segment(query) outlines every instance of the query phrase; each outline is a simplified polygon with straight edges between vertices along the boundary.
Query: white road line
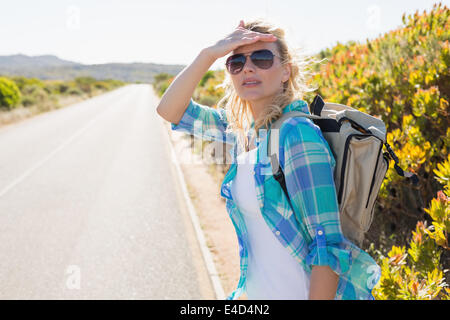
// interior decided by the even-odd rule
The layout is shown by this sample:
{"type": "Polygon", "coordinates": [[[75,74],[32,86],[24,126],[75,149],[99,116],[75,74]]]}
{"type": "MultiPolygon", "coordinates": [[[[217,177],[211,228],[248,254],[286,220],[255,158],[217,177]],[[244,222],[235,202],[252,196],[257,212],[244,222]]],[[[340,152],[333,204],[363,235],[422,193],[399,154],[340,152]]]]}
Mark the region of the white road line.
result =
{"type": "Polygon", "coordinates": [[[181,185],[182,191],[188,210],[192,223],[194,227],[197,239],[199,243],[200,247],[208,272],[211,281],[216,295],[216,299],[221,300],[225,300],[226,298],[220,279],[213,260],[212,255],[206,243],[205,237],[201,228],[198,216],[194,207],[191,199],[187,190],[185,179],[181,169],[173,146],[168,132],[167,131],[163,120],[158,116],[160,122],[165,133],[169,146],[173,163],[174,163],[179,180],[181,185]]]}

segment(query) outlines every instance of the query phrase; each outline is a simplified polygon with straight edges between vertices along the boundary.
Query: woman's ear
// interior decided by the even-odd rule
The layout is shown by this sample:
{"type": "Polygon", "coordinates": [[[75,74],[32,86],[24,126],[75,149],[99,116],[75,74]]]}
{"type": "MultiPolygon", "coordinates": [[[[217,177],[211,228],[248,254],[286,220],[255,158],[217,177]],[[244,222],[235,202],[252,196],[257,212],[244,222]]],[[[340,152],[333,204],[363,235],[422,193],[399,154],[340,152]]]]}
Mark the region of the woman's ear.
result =
{"type": "Polygon", "coordinates": [[[289,63],[283,66],[283,72],[282,81],[283,83],[289,80],[291,73],[291,64],[289,63]]]}

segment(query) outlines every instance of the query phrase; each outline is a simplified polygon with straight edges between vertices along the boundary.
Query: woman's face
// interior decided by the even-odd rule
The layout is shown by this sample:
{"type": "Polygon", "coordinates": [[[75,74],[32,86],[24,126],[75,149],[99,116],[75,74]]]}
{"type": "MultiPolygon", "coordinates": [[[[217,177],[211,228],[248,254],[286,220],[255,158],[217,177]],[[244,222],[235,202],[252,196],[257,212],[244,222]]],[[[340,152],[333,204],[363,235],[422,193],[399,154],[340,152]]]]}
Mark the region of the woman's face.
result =
{"type": "Polygon", "coordinates": [[[235,75],[231,74],[230,75],[236,92],[240,98],[251,102],[262,101],[268,101],[283,88],[283,83],[289,79],[290,73],[289,65],[282,66],[277,47],[275,42],[267,42],[259,41],[254,43],[240,47],[234,50],[232,54],[243,53],[250,53],[256,50],[265,49],[269,49],[276,55],[272,67],[268,69],[260,69],[253,64],[249,56],[248,55],[244,66],[240,73],[235,75]],[[258,84],[249,86],[243,83],[248,80],[254,80],[258,81],[258,84]]]}

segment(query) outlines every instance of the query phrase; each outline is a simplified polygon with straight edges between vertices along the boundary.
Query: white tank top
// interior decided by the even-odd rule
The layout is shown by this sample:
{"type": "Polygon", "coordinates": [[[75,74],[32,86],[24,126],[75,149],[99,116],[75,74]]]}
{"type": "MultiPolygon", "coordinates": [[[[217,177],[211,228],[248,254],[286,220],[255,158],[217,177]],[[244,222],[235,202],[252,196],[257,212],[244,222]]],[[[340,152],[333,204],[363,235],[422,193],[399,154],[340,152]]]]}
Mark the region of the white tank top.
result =
{"type": "Polygon", "coordinates": [[[256,195],[256,189],[253,170],[256,160],[256,147],[248,152],[243,152],[237,158],[237,172],[231,187],[232,196],[244,219],[248,232],[249,246],[248,250],[249,254],[247,281],[246,286],[248,299],[287,300],[308,300],[309,286],[309,276],[300,264],[279,241],[272,232],[262,216],[256,195]]]}

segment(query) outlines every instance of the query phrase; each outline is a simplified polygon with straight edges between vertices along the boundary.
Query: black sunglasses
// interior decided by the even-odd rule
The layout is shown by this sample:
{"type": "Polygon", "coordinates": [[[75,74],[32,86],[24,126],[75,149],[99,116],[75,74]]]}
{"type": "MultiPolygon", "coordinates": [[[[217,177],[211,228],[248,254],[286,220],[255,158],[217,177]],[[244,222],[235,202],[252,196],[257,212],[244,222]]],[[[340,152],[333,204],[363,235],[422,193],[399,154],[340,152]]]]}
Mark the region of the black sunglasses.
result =
{"type": "Polygon", "coordinates": [[[232,55],[227,59],[225,64],[229,72],[234,75],[241,72],[246,62],[247,56],[250,56],[252,63],[256,66],[261,69],[268,69],[272,67],[274,60],[274,54],[270,50],[266,49],[258,50],[245,54],[240,53],[232,55]]]}

